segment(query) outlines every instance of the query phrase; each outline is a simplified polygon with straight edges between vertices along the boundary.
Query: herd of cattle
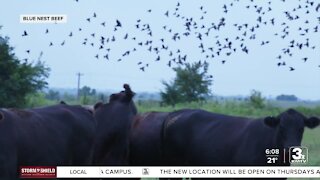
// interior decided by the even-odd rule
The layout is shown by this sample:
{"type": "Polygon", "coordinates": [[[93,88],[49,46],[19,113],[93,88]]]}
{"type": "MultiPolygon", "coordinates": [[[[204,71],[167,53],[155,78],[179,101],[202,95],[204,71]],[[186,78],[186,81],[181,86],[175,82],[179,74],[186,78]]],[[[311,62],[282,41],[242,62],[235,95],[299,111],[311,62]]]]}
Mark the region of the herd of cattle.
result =
{"type": "MultiPolygon", "coordinates": [[[[151,112],[139,115],[132,99],[135,93],[130,89],[129,85],[125,84],[124,91],[111,95],[108,104],[97,103],[92,110],[79,106],[62,103],[53,106],[31,109],[0,109],[0,179],[14,179],[18,177],[18,166],[45,166],[70,165],[74,166],[85,165],[143,165],[147,166],[156,165],[231,165],[236,166],[247,165],[251,166],[260,165],[266,165],[265,148],[277,148],[281,149],[300,145],[305,127],[313,128],[319,125],[320,121],[316,116],[308,118],[295,110],[290,109],[280,114],[276,117],[266,117],[254,120],[245,118],[212,113],[201,110],[186,109],[173,112],[151,112]]],[[[290,165],[288,162],[275,165],[290,165]]]]}

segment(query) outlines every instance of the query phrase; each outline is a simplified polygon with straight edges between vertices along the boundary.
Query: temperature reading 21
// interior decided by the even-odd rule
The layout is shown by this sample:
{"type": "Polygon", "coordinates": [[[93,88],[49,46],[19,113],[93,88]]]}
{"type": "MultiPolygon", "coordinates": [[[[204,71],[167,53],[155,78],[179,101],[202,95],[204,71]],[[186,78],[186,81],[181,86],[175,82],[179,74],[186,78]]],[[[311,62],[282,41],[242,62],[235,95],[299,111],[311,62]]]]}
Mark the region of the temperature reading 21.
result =
{"type": "Polygon", "coordinates": [[[269,164],[273,164],[277,162],[278,158],[279,157],[267,157],[267,163],[269,164]]]}

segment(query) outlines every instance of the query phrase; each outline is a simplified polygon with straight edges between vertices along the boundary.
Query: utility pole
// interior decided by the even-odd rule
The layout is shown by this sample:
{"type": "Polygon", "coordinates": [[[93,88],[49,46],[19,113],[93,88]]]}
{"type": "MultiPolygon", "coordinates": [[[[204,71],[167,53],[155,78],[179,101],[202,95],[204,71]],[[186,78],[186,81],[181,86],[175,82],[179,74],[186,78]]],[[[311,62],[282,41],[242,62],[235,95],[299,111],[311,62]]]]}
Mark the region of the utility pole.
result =
{"type": "Polygon", "coordinates": [[[77,74],[78,78],[78,82],[77,91],[77,98],[79,101],[80,95],[80,80],[82,75],[83,77],[83,74],[79,72],[77,74]]]}

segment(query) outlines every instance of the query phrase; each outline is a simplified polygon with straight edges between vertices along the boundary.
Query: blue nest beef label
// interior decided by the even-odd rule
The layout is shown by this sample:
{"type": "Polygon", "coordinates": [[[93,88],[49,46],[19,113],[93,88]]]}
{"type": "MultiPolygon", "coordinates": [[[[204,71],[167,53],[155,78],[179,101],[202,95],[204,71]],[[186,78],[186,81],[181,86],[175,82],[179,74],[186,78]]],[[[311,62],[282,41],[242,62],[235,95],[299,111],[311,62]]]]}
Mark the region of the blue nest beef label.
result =
{"type": "Polygon", "coordinates": [[[57,14],[23,14],[25,15],[20,15],[20,23],[33,23],[35,24],[40,23],[66,23],[67,21],[67,15],[57,14]]]}

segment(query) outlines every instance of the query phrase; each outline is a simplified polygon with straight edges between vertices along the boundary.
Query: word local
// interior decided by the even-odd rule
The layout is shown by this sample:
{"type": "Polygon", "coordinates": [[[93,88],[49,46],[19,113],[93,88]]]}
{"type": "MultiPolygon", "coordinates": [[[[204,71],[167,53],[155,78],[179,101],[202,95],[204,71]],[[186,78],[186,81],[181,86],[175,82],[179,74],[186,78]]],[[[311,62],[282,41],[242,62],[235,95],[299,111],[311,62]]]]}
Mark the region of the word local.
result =
{"type": "Polygon", "coordinates": [[[81,169],[83,170],[77,169],[79,170],[70,170],[70,174],[87,174],[86,171],[86,170],[81,169]]]}

